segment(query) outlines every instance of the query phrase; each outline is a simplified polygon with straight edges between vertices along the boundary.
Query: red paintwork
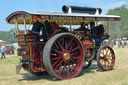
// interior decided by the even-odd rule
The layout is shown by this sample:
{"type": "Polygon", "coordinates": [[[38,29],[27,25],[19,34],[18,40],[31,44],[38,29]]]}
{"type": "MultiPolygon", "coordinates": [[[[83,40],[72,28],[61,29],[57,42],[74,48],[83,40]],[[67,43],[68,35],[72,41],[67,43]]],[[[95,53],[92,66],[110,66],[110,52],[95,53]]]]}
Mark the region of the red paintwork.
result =
{"type": "MultiPolygon", "coordinates": [[[[28,64],[23,64],[23,68],[28,71],[33,72],[41,72],[44,68],[42,60],[42,57],[43,53],[42,55],[43,50],[43,46],[44,46],[43,42],[34,42],[34,41],[36,38],[36,36],[32,35],[26,35],[26,37],[25,36],[21,36],[23,32],[21,30],[19,33],[20,36],[17,36],[17,38],[19,42],[20,43],[18,43],[20,47],[21,45],[21,49],[19,54],[21,54],[22,58],[23,59],[27,60],[31,60],[32,61],[28,64]],[[26,39],[26,42],[25,40],[26,39]]],[[[30,34],[30,33],[31,32],[27,33],[30,34]]]]}
{"type": "Polygon", "coordinates": [[[89,45],[90,43],[90,41],[88,40],[84,40],[82,43],[85,45],[89,45]]]}

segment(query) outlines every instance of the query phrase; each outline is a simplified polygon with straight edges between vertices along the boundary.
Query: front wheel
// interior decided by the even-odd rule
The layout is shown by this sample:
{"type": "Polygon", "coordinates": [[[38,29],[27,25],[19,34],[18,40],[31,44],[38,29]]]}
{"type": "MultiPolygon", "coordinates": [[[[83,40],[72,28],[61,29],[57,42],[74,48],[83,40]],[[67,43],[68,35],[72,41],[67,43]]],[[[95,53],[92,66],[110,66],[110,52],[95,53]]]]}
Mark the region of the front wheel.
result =
{"type": "Polygon", "coordinates": [[[100,70],[105,71],[107,71],[112,70],[115,63],[115,54],[113,50],[110,46],[106,45],[105,45],[101,47],[100,47],[97,53],[97,63],[100,69],[100,70]]]}
{"type": "Polygon", "coordinates": [[[45,45],[43,53],[43,62],[46,70],[50,75],[59,79],[67,79],[72,78],[78,75],[81,71],[83,66],[84,60],[84,53],[83,48],[81,43],[73,34],[69,33],[59,33],[61,34],[57,34],[48,40],[48,41],[45,45]]]}

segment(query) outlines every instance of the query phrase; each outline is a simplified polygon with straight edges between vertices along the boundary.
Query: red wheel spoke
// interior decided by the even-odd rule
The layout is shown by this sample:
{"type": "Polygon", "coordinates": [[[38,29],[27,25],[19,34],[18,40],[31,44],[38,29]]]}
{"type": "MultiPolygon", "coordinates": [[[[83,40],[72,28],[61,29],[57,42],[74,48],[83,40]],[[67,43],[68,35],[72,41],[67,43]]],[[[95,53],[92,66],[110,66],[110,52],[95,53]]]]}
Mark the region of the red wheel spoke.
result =
{"type": "Polygon", "coordinates": [[[74,66],[74,70],[73,68],[74,72],[75,72],[78,65],[76,64],[76,66],[74,66]]]}
{"type": "Polygon", "coordinates": [[[62,39],[62,44],[64,47],[64,36],[62,39]]]}
{"type": "Polygon", "coordinates": [[[79,62],[72,59],[69,59],[74,63],[78,63],[79,62]]]}
{"type": "Polygon", "coordinates": [[[62,54],[62,51],[59,51],[53,48],[51,49],[57,53],[62,54]]]}
{"type": "Polygon", "coordinates": [[[71,53],[71,56],[76,55],[76,52],[72,52],[74,53],[71,53]]]}
{"type": "Polygon", "coordinates": [[[80,59],[75,60],[71,59],[70,59],[73,63],[78,64],[80,61],[80,59]]]}
{"type": "Polygon", "coordinates": [[[79,46],[78,46],[74,48],[70,51],[72,52],[78,49],[79,48],[81,47],[79,46]]]}
{"type": "Polygon", "coordinates": [[[57,64],[59,65],[56,65],[55,69],[57,69],[57,67],[61,66],[63,62],[63,60],[62,60],[57,64]]]}
{"type": "Polygon", "coordinates": [[[73,59],[69,59],[73,62],[75,61],[73,59]]]}
{"type": "Polygon", "coordinates": [[[71,66],[72,64],[73,68],[74,70],[76,66],[75,67],[72,63],[71,66]]]}
{"type": "Polygon", "coordinates": [[[66,63],[65,62],[62,70],[61,73],[63,73],[65,68],[66,63]]]}
{"type": "Polygon", "coordinates": [[[70,46],[69,51],[71,51],[72,50],[72,46],[70,46]]]}
{"type": "Polygon", "coordinates": [[[68,65],[69,65],[73,64],[69,62],[71,61],[67,61],[68,65]]]}
{"type": "Polygon", "coordinates": [[[69,48],[73,40],[72,38],[68,44],[68,46],[69,48]]]}
{"type": "Polygon", "coordinates": [[[59,74],[61,74],[61,69],[63,68],[59,67],[59,74]]]}
{"type": "Polygon", "coordinates": [[[50,59],[52,60],[57,60],[63,58],[61,57],[56,57],[54,58],[50,59]]]}
{"type": "Polygon", "coordinates": [[[59,49],[59,48],[56,42],[54,44],[57,49],[59,49]]]}
{"type": "Polygon", "coordinates": [[[80,59],[80,56],[77,57],[73,56],[72,58],[76,59],[80,59]]]}
{"type": "Polygon", "coordinates": [[[61,60],[56,60],[58,61],[54,62],[53,66],[52,64],[53,67],[61,60]]]}
{"type": "Polygon", "coordinates": [[[64,49],[62,45],[61,45],[59,41],[56,41],[63,52],[64,49]]]}

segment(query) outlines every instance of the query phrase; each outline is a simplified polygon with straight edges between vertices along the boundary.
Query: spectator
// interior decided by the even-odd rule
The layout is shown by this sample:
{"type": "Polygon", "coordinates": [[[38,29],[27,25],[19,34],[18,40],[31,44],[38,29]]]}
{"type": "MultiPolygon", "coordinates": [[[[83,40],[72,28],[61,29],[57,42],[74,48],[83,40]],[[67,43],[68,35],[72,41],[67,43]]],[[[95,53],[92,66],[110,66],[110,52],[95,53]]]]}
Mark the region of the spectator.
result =
{"type": "Polygon", "coordinates": [[[7,58],[5,56],[5,47],[6,46],[2,45],[1,50],[1,59],[5,58],[3,59],[7,58]]]}
{"type": "Polygon", "coordinates": [[[121,42],[121,47],[124,48],[125,47],[125,43],[123,39],[121,42]]]}
{"type": "Polygon", "coordinates": [[[114,41],[112,39],[111,43],[111,47],[115,46],[114,45],[114,41]]]}
{"type": "Polygon", "coordinates": [[[119,39],[118,43],[118,47],[119,49],[121,45],[121,41],[119,39]]]}

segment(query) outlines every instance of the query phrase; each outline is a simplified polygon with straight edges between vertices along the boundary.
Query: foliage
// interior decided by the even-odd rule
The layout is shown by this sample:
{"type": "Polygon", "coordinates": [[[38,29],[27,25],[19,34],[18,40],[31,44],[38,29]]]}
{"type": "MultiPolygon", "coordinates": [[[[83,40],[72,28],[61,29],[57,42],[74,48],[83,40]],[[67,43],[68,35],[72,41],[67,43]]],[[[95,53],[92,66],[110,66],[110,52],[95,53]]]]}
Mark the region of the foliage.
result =
{"type": "Polygon", "coordinates": [[[121,5],[123,6],[113,9],[109,10],[107,14],[110,15],[119,15],[121,17],[121,21],[120,22],[116,22],[115,24],[115,22],[111,22],[110,28],[111,27],[110,33],[112,38],[119,38],[124,37],[128,37],[128,8],[126,8],[126,5],[121,5]]]}
{"type": "Polygon", "coordinates": [[[9,44],[17,42],[16,41],[16,37],[15,39],[13,30],[9,30],[11,31],[0,31],[0,40],[4,40],[5,41],[9,44]]]}

